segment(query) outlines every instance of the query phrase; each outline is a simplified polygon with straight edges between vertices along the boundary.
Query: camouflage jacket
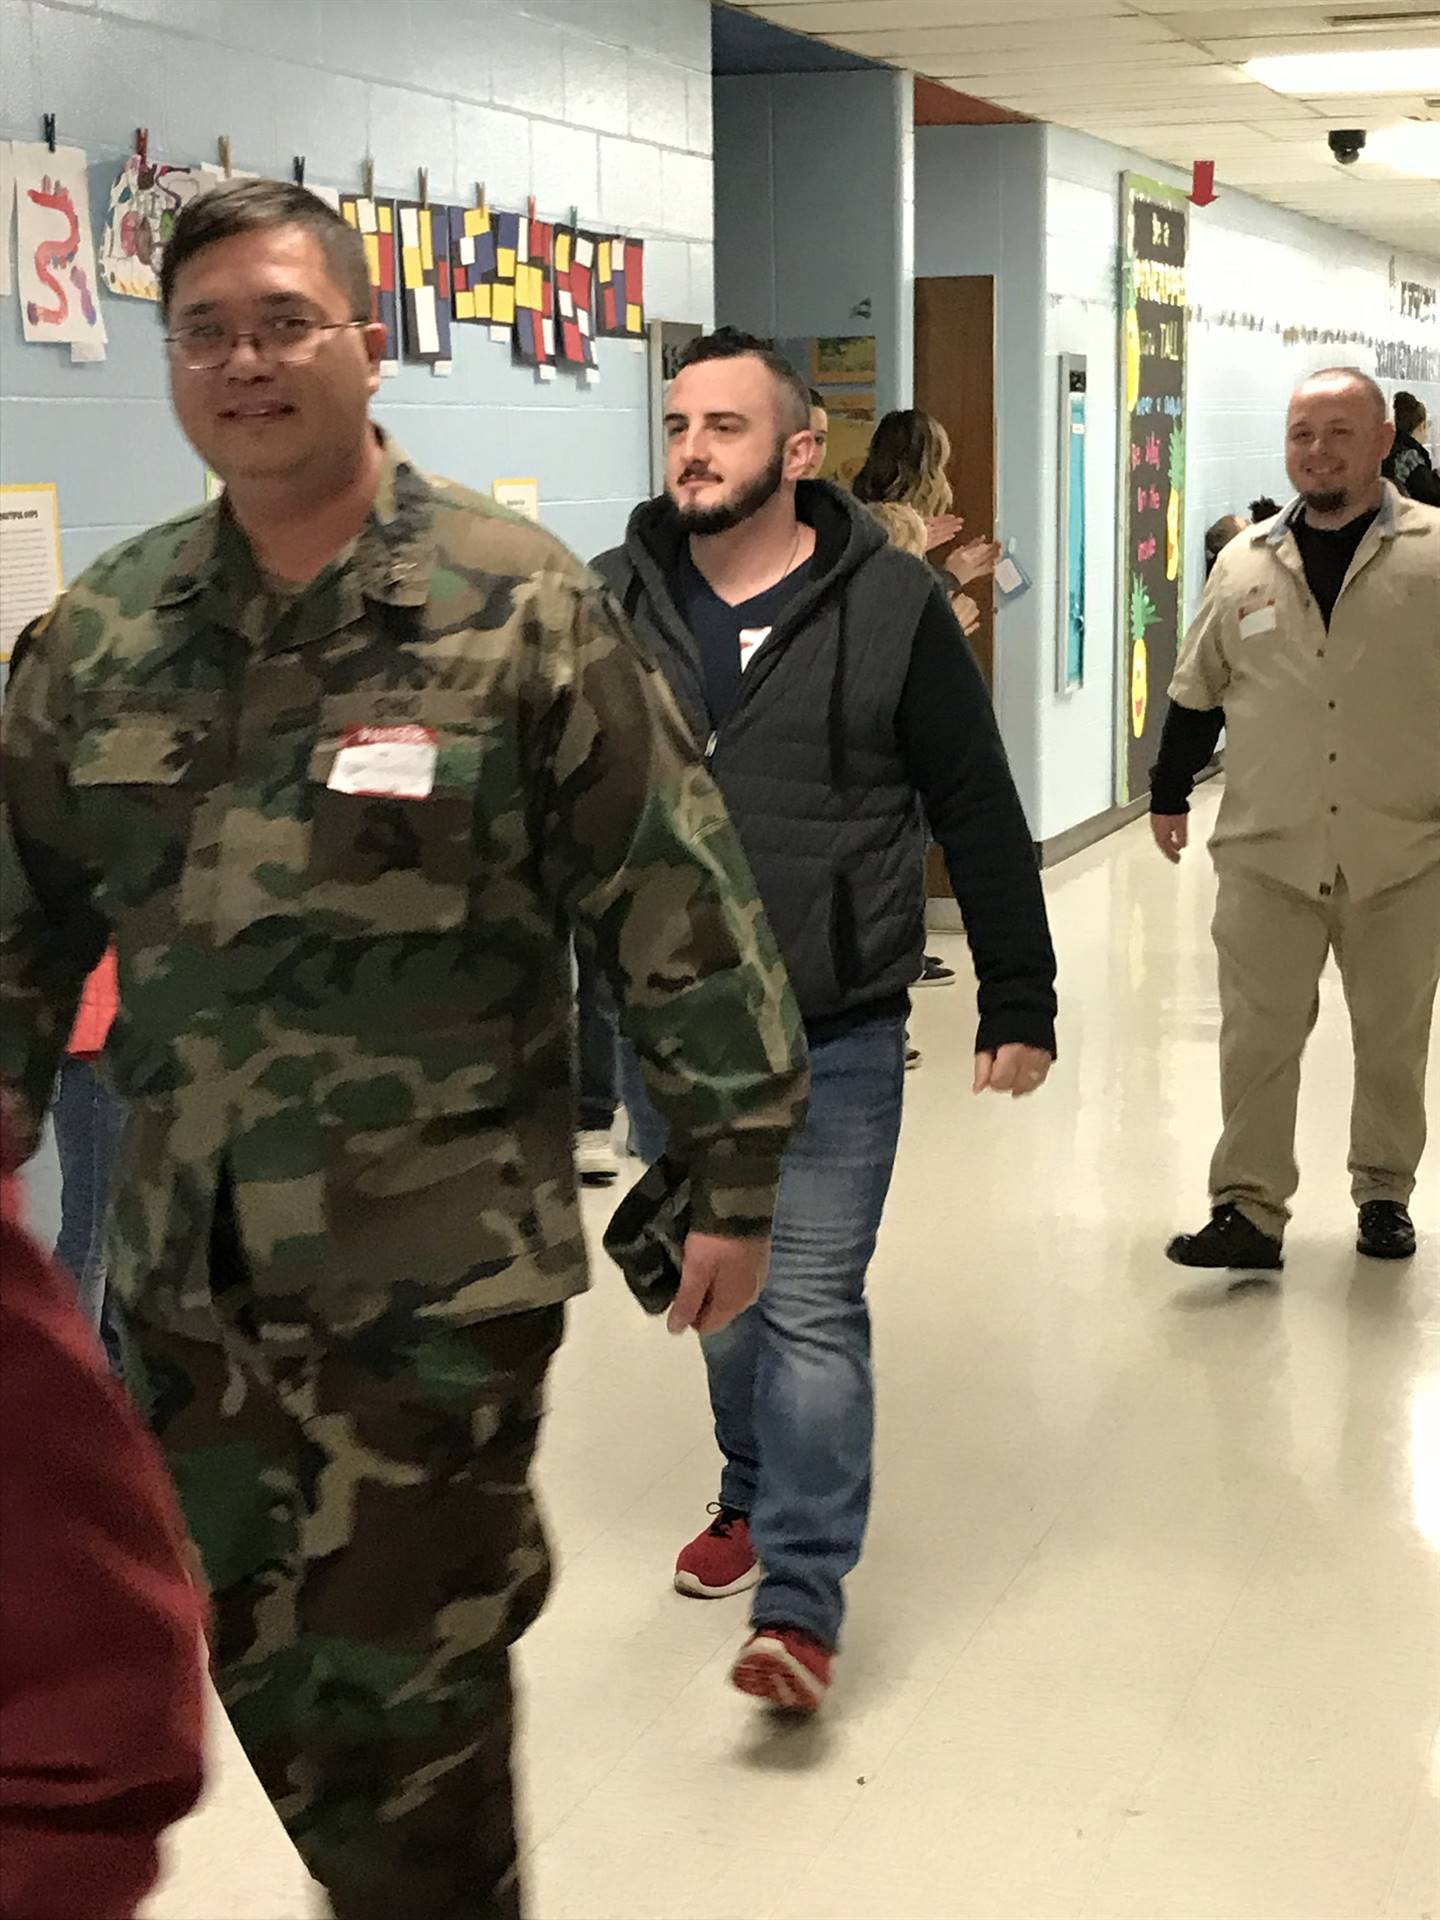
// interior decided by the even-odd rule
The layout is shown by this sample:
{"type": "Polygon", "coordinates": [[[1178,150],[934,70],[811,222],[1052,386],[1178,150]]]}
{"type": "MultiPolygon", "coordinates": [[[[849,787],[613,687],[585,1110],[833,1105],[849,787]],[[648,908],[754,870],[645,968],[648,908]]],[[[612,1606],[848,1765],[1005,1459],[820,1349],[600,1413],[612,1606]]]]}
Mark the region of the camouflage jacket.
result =
{"type": "Polygon", "coordinates": [[[293,601],[271,594],[223,501],[146,533],[96,562],[21,645],[4,704],[0,894],[0,1078],[17,1093],[34,1141],[85,976],[114,937],[122,1006],[106,1058],[132,1112],[110,1235],[110,1278],[139,1318],[214,1337],[207,1254],[217,1186],[228,1179],[250,1274],[250,1328],[272,1343],[402,1326],[409,1315],[462,1323],[555,1302],[586,1284],[572,1162],[571,927],[593,944],[660,1104],[697,1171],[697,1227],[750,1235],[767,1231],[782,1148],[803,1110],[806,1070],[799,1018],[740,847],[667,692],[591,574],[548,534],[447,481],[426,479],[387,441],[380,493],[358,543],[293,601]],[[429,795],[337,777],[343,751],[367,728],[420,741],[429,795]]]}

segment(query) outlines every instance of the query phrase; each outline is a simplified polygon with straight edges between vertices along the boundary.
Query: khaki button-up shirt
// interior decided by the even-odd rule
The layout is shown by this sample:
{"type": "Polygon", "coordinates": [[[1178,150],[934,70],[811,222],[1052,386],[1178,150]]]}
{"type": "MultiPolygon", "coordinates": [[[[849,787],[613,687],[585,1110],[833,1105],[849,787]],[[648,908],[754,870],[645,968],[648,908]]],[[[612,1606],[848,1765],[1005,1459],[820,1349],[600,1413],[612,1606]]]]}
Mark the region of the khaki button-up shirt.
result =
{"type": "Polygon", "coordinates": [[[1224,708],[1227,732],[1226,789],[1211,850],[1219,866],[1240,866],[1318,898],[1342,872],[1353,898],[1362,899],[1415,878],[1440,863],[1440,511],[1403,498],[1388,482],[1382,506],[1356,554],[1327,627],[1308,585],[1292,525],[1299,503],[1231,543],[1220,556],[1183,647],[1170,694],[1193,710],[1224,708]]]}

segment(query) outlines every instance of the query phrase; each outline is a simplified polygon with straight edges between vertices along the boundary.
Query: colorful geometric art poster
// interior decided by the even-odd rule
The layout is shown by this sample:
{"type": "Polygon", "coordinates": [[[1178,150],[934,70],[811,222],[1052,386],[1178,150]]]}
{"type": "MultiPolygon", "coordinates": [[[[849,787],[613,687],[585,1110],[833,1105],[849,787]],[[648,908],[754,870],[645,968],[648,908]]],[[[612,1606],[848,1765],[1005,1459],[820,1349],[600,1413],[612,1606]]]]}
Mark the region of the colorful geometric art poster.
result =
{"type": "Polygon", "coordinates": [[[555,229],[549,222],[529,219],[521,223],[521,250],[517,259],[514,333],[516,354],[523,362],[540,367],[553,367],[555,352],[553,253],[555,229]]]}
{"type": "Polygon", "coordinates": [[[620,236],[598,239],[596,254],[598,332],[603,336],[642,340],[645,336],[643,289],[644,242],[620,236]]]}
{"type": "Polygon", "coordinates": [[[491,294],[496,256],[496,236],[491,214],[486,207],[450,208],[450,247],[453,317],[460,324],[489,324],[491,317],[491,294]]]}
{"type": "Polygon", "coordinates": [[[341,194],[340,211],[346,222],[359,231],[364,242],[372,294],[373,316],[385,328],[386,340],[380,371],[387,377],[399,372],[400,351],[395,203],[349,194],[341,194]]]}
{"type": "Polygon", "coordinates": [[[12,149],[18,208],[18,284],[25,341],[33,343],[63,343],[89,350],[103,347],[107,337],[98,302],[97,270],[89,220],[86,155],[79,148],[61,147],[52,152],[46,143],[15,143],[12,149]]]}
{"type": "Polygon", "coordinates": [[[494,249],[493,263],[482,276],[482,285],[488,290],[490,323],[493,340],[509,342],[515,321],[517,267],[522,254],[528,254],[527,219],[515,213],[498,211],[492,214],[494,249]]]}
{"type": "Polygon", "coordinates": [[[400,201],[396,207],[399,232],[404,355],[407,361],[434,364],[451,360],[451,305],[450,208],[400,201]]]}
{"type": "Polygon", "coordinates": [[[150,162],[132,153],[113,184],[100,252],[100,267],[107,289],[118,296],[158,301],[160,296],[159,272],[164,247],[182,208],[214,184],[195,168],[150,162]]]}
{"type": "Polygon", "coordinates": [[[1116,796],[1122,804],[1146,792],[1157,753],[1184,625],[1184,553],[1186,453],[1188,198],[1182,191],[1127,172],[1121,178],[1120,339],[1121,458],[1119,520],[1122,529],[1117,690],[1122,714],[1117,733],[1116,796]]]}
{"type": "Polygon", "coordinates": [[[594,286],[595,244],[592,237],[573,228],[563,227],[556,229],[554,251],[555,327],[558,357],[566,364],[593,370],[597,362],[594,340],[594,286]]]}

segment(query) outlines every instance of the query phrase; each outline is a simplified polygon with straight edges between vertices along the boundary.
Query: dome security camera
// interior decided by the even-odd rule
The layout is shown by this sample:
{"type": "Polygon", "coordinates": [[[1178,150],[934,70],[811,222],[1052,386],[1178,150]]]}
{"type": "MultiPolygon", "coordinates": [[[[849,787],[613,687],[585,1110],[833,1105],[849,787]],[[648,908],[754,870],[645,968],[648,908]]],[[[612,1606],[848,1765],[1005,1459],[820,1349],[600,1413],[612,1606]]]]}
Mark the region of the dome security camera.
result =
{"type": "Polygon", "coordinates": [[[1334,129],[1328,133],[1328,144],[1337,163],[1343,166],[1352,166],[1357,163],[1366,144],[1366,131],[1359,129],[1334,129]]]}

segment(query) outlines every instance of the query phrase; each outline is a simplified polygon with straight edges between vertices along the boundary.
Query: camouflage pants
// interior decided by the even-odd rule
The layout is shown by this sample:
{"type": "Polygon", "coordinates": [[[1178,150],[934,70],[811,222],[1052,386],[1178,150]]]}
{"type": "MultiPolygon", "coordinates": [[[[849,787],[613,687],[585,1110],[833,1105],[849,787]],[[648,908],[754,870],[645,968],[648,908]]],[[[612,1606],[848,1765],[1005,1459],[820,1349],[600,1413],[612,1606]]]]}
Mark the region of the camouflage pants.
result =
{"type": "Polygon", "coordinates": [[[164,1449],[213,1592],[215,1680],[242,1745],[313,1876],[325,1887],[338,1920],[519,1920],[520,1904],[510,1770],[513,1708],[508,1649],[541,1611],[549,1580],[548,1554],[528,1478],[540,1424],[543,1379],[563,1330],[563,1308],[546,1308],[456,1329],[418,1327],[403,1346],[340,1342],[310,1358],[278,1358],[251,1346],[227,1324],[223,1346],[130,1324],[125,1331],[133,1384],[164,1449]]]}

